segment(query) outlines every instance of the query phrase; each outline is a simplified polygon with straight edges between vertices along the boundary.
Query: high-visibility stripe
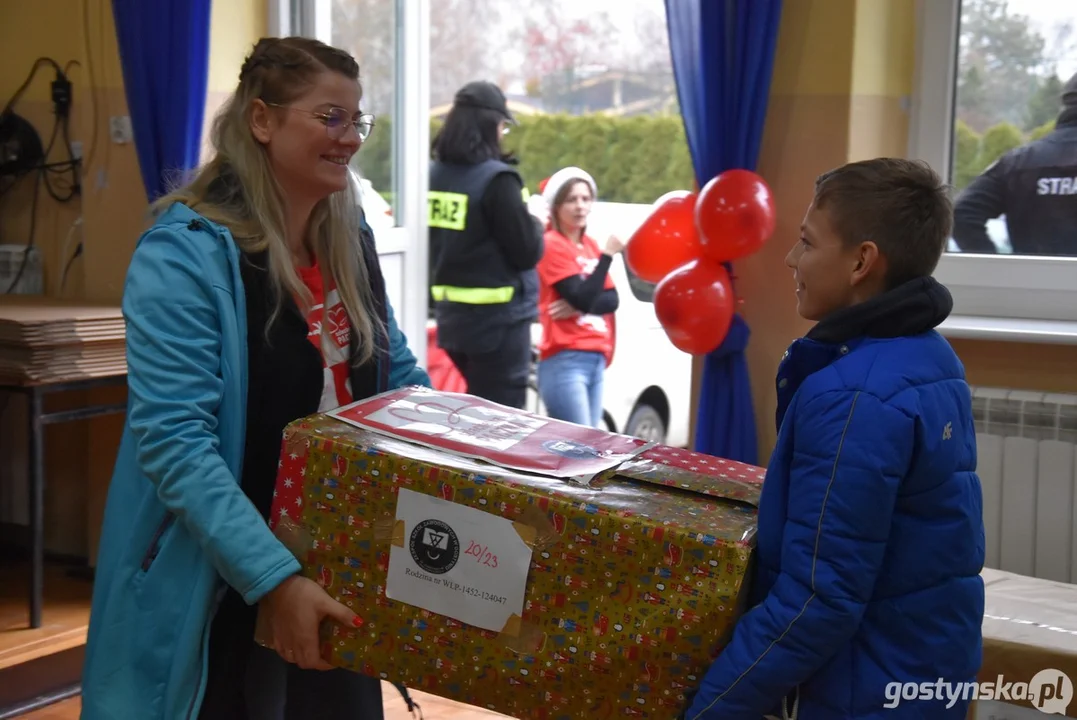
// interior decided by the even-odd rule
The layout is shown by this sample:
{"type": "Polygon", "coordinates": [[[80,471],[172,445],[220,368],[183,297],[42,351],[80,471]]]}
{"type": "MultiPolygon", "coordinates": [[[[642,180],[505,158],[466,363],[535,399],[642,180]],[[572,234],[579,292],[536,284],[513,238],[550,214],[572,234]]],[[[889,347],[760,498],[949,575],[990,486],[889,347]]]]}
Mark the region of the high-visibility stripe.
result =
{"type": "Polygon", "coordinates": [[[434,300],[477,305],[502,304],[510,302],[514,295],[515,288],[511,286],[492,288],[458,287],[436,285],[431,287],[431,293],[434,300]]]}
{"type": "Polygon", "coordinates": [[[467,227],[468,198],[467,194],[436,191],[428,191],[428,227],[462,231],[467,227]]]}

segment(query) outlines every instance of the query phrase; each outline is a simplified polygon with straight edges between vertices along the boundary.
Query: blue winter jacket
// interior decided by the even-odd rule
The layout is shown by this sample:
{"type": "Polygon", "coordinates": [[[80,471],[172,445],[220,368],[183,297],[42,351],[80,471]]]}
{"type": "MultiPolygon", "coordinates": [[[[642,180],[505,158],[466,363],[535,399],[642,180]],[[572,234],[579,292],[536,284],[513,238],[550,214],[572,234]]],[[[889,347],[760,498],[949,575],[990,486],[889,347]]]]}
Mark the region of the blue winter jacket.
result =
{"type": "MultiPolygon", "coordinates": [[[[252,605],[300,567],[297,561],[275,537],[239,485],[244,448],[247,381],[247,317],[238,249],[229,231],[177,203],[164,213],[139,241],[127,275],[123,304],[127,335],[129,397],[126,422],[108,496],[96,570],[82,686],[82,720],[152,719],[179,720],[197,717],[206,680],[208,631],[226,582],[252,605]]],[[[377,374],[388,387],[428,383],[388,309],[389,343],[377,361],[389,369],[377,374]]]]}
{"type": "Polygon", "coordinates": [[[965,720],[969,701],[902,700],[891,708],[896,683],[974,682],[981,663],[984,592],[981,577],[985,544],[970,393],[961,364],[947,341],[934,330],[953,308],[949,291],[930,278],[913,282],[826,319],[788,349],[777,374],[777,440],[760,499],[753,606],[737,625],[733,636],[706,675],[683,716],[691,720],[758,720],[766,714],[791,716],[803,720],[923,718],[965,720]]]}

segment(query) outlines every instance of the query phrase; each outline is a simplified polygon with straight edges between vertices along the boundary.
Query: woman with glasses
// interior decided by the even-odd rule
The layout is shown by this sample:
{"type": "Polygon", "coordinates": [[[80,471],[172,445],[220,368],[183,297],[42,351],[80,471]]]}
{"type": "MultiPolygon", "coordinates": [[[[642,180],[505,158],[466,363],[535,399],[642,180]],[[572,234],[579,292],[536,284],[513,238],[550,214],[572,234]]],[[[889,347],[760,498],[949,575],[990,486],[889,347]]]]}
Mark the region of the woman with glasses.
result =
{"type": "Polygon", "coordinates": [[[359,626],[361,619],[299,573],[300,563],[267,527],[285,425],[291,421],[405,384],[428,384],[395,323],[371,235],[351,184],[348,162],[372,129],[373,118],[360,112],[359,67],[351,55],[307,38],[261,39],[243,65],[237,89],[216,118],[213,129],[214,157],[190,182],[154,204],[155,222],[139,241],[128,271],[123,304],[127,327],[129,408],[104,517],[82,687],[83,718],[282,719],[363,720],[383,718],[379,680],[328,667],[318,653],[321,620],[359,626]],[[253,639],[259,605],[274,638],[274,649],[260,647],[253,639]]]}
{"type": "Polygon", "coordinates": [[[525,406],[531,363],[531,327],[537,316],[538,280],[535,268],[542,256],[545,215],[541,205],[528,204],[522,179],[513,165],[516,159],[502,150],[501,140],[514,120],[501,89],[489,82],[471,82],[457,92],[452,108],[433,142],[429,200],[430,299],[436,321],[438,346],[444,349],[467,382],[468,393],[517,409],[525,406]]]}

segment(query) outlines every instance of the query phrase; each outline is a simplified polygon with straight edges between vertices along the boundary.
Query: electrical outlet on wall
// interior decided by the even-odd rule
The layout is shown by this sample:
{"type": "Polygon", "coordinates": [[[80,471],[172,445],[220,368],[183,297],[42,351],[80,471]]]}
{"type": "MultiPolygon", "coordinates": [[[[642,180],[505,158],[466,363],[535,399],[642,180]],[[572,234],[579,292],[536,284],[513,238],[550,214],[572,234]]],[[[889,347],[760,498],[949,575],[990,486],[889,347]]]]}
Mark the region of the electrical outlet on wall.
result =
{"type": "Polygon", "coordinates": [[[71,157],[73,161],[80,164],[73,166],[72,170],[76,183],[81,185],[84,169],[81,165],[84,150],[82,141],[70,141],[70,149],[71,157]]]}
{"type": "Polygon", "coordinates": [[[130,116],[112,116],[110,119],[110,136],[113,143],[118,144],[125,144],[133,141],[133,132],[130,116]]]}

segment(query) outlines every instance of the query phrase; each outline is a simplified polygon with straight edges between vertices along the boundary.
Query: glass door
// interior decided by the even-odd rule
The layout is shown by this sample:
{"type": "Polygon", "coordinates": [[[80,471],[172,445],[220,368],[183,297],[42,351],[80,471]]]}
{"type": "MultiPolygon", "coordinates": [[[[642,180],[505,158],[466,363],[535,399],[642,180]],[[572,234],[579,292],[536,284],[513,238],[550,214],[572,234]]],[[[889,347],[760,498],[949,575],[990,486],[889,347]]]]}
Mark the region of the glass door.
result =
{"type": "Polygon", "coordinates": [[[398,321],[421,365],[426,363],[427,277],[427,230],[425,213],[429,158],[429,85],[429,0],[269,0],[269,31],[275,35],[305,35],[350,52],[358,60],[363,91],[362,110],[375,115],[375,129],[351,162],[362,192],[364,210],[375,235],[389,297],[398,321]]]}

